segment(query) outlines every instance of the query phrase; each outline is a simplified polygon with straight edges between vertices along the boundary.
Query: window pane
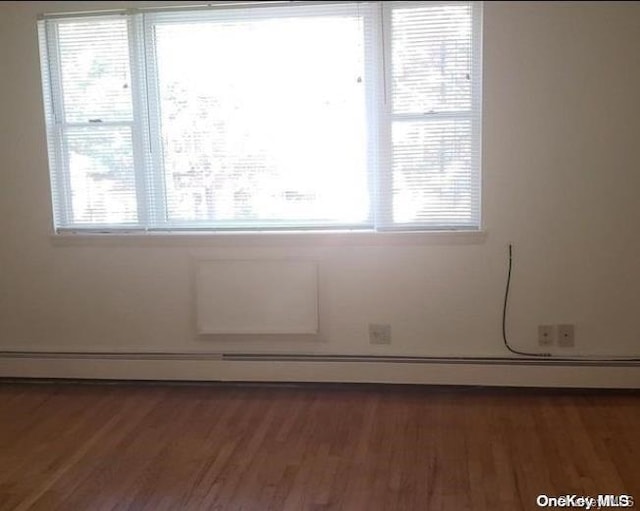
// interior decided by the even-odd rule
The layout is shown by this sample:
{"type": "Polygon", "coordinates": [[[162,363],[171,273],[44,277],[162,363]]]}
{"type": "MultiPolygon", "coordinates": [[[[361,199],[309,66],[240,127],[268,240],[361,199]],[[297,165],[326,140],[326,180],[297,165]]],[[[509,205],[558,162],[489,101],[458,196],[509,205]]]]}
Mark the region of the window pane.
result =
{"type": "Polygon", "coordinates": [[[471,17],[471,5],[443,5],[397,8],[392,9],[392,100],[394,113],[423,113],[462,110],[469,110],[471,106],[471,62],[472,58],[471,17]]]}
{"type": "Polygon", "coordinates": [[[123,127],[115,128],[89,127],[67,129],[64,136],[66,144],[72,207],[72,224],[104,224],[131,223],[137,221],[137,212],[134,169],[133,163],[131,129],[123,127]]]}
{"type": "Polygon", "coordinates": [[[342,224],[366,222],[369,216],[364,69],[363,24],[358,16],[309,16],[160,24],[155,31],[168,220],[189,222],[208,221],[215,226],[290,224],[342,224]]]}
{"type": "Polygon", "coordinates": [[[67,22],[58,24],[59,50],[60,67],[65,116],[66,122],[87,122],[91,120],[114,121],[132,119],[129,54],[126,18],[67,22]]]}
{"type": "Polygon", "coordinates": [[[393,221],[397,223],[415,223],[449,225],[471,225],[475,222],[476,210],[476,193],[472,174],[471,157],[471,122],[467,120],[435,120],[431,121],[398,121],[393,124],[393,163],[393,221]]]}

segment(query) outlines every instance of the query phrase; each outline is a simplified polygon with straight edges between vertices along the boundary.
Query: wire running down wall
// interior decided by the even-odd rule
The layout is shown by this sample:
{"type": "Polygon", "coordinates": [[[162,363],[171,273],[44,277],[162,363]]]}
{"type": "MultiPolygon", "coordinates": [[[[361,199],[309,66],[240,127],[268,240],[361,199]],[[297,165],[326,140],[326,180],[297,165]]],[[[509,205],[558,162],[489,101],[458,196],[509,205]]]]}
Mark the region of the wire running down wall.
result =
{"type": "Polygon", "coordinates": [[[208,260],[197,262],[195,278],[196,282],[197,331],[199,335],[216,334],[318,334],[318,271],[316,262],[281,260],[208,260]]]}

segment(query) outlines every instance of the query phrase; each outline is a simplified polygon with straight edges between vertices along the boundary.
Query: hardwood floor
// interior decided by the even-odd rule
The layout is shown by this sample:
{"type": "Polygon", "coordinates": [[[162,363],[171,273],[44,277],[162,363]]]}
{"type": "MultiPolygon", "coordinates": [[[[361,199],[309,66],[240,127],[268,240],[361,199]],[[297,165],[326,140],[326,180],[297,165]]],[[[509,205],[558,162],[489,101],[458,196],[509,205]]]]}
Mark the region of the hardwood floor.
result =
{"type": "Polygon", "coordinates": [[[192,385],[85,385],[0,383],[0,510],[316,510],[536,510],[536,496],[628,494],[640,503],[640,395],[636,393],[363,386],[303,387],[192,385]]]}

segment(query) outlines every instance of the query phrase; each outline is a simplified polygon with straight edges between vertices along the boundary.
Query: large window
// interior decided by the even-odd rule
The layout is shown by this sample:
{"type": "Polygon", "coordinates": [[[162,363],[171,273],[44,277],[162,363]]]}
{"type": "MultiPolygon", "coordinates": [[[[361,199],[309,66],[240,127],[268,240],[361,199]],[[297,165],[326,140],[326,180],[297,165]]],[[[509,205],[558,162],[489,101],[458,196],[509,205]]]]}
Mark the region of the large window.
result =
{"type": "Polygon", "coordinates": [[[45,16],[39,24],[55,225],[57,231],[218,231],[315,229],[392,230],[478,229],[480,225],[480,5],[474,2],[417,2],[299,3],[177,10],[173,9],[45,16]]]}

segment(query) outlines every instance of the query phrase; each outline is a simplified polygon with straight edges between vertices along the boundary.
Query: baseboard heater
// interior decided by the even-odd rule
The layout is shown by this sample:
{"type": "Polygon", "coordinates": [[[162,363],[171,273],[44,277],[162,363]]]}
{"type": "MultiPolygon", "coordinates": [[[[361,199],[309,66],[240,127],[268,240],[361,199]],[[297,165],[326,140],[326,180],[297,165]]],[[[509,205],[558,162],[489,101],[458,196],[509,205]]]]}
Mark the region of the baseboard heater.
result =
{"type": "Polygon", "coordinates": [[[367,355],[298,354],[231,353],[189,352],[90,352],[62,351],[58,352],[14,351],[0,351],[0,359],[59,359],[76,360],[80,359],[105,360],[163,360],[200,361],[209,360],[239,362],[309,362],[318,363],[322,362],[341,363],[386,363],[471,365],[518,365],[541,366],[568,366],[629,367],[640,366],[640,360],[634,359],[591,358],[579,359],[545,357],[541,358],[531,357],[487,357],[401,356],[367,355]]]}

